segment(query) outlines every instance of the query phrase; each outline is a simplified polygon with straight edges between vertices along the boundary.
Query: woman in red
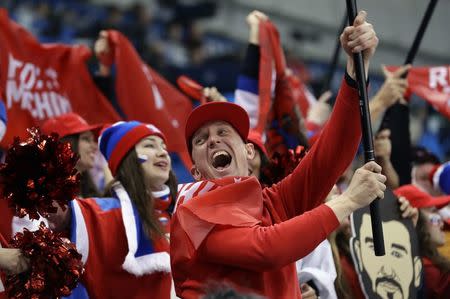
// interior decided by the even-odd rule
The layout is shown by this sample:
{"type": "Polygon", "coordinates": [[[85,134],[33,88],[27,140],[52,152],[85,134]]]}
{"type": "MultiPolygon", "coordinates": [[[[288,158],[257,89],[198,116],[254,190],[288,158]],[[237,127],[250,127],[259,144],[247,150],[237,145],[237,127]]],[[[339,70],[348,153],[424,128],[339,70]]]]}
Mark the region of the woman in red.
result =
{"type": "MultiPolygon", "coordinates": [[[[98,150],[97,141],[98,133],[101,127],[100,125],[90,125],[79,115],[75,113],[67,113],[48,119],[42,124],[41,129],[43,134],[47,134],[58,133],[61,142],[68,142],[71,146],[72,150],[79,155],[79,159],[75,167],[81,175],[80,180],[79,197],[86,198],[101,195],[92,178],[90,171],[95,165],[95,161],[98,150]]],[[[27,228],[33,231],[37,229],[40,221],[31,221],[28,217],[22,218],[14,217],[10,220],[6,220],[12,228],[12,234],[18,232],[22,232],[23,228],[27,228]]],[[[54,230],[53,224],[49,227],[54,230]]]]}
{"type": "Polygon", "coordinates": [[[396,195],[400,195],[404,196],[410,201],[413,206],[420,209],[419,218],[416,229],[418,235],[420,252],[422,258],[424,273],[424,282],[426,298],[450,298],[450,261],[438,252],[438,248],[445,244],[445,235],[443,231],[443,221],[441,217],[437,212],[437,208],[445,206],[450,203],[450,196],[444,196],[434,197],[424,192],[414,185],[405,185],[395,190],[396,195]]]}
{"type": "MultiPolygon", "coordinates": [[[[49,223],[69,233],[71,241],[75,243],[85,265],[85,272],[82,278],[82,285],[90,299],[101,298],[126,298],[143,299],[147,298],[170,299],[172,280],[170,269],[168,233],[170,229],[170,220],[174,205],[173,199],[176,195],[177,185],[171,169],[171,161],[166,148],[166,137],[155,126],[134,121],[129,122],[119,122],[104,130],[99,139],[99,149],[106,159],[114,179],[110,188],[110,197],[73,200],[66,211],[59,210],[48,218],[49,223]]],[[[74,296],[73,298],[87,298],[74,296]]]]}
{"type": "Polygon", "coordinates": [[[80,158],[76,166],[81,175],[80,190],[80,197],[85,198],[99,195],[99,191],[96,186],[89,172],[95,165],[96,154],[98,150],[97,143],[98,134],[101,127],[100,125],[90,125],[79,115],[75,113],[68,113],[52,118],[51,118],[44,122],[41,128],[44,134],[57,133],[61,139],[62,142],[69,142],[73,151],[79,154],[80,158]]]}

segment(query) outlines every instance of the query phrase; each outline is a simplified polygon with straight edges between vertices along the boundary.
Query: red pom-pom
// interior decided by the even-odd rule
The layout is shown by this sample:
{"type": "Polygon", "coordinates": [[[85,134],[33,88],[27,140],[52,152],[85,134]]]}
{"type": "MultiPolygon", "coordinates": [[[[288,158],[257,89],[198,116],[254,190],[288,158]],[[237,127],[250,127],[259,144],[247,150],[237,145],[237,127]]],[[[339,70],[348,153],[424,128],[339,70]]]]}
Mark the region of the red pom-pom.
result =
{"type": "Polygon", "coordinates": [[[306,149],[302,146],[298,146],[295,150],[290,149],[283,155],[278,152],[274,153],[270,161],[266,166],[261,169],[261,172],[264,184],[269,185],[275,184],[277,183],[294,171],[294,170],[301,161],[306,154],[306,149]]]}
{"type": "Polygon", "coordinates": [[[54,233],[41,222],[39,230],[31,232],[25,228],[23,233],[18,233],[14,236],[11,246],[22,250],[24,256],[29,259],[30,267],[28,271],[17,275],[8,276],[6,282],[7,290],[9,298],[19,299],[32,298],[59,298],[63,296],[68,296],[76,286],[84,270],[81,260],[81,256],[77,251],[74,244],[69,241],[58,234],[54,233]]]}
{"type": "Polygon", "coordinates": [[[31,219],[39,219],[40,215],[46,217],[58,209],[53,205],[54,200],[63,208],[78,194],[80,177],[75,168],[79,156],[73,152],[69,144],[59,142],[58,134],[42,135],[37,128],[27,129],[31,136],[23,141],[16,137],[6,153],[6,162],[0,165],[0,197],[10,200],[10,206],[14,208],[16,216],[23,217],[28,214],[31,219]]]}

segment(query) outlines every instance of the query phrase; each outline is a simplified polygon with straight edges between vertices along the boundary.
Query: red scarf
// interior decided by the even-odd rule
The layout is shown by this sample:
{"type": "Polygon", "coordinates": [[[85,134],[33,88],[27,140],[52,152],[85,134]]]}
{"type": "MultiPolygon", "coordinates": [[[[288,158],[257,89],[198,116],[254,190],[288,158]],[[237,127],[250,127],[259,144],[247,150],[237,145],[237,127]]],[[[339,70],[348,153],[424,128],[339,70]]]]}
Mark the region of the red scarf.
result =
{"type": "Polygon", "coordinates": [[[179,190],[177,207],[177,216],[181,226],[188,236],[196,249],[200,246],[203,241],[215,225],[228,225],[238,227],[244,227],[256,225],[261,221],[263,206],[262,190],[260,185],[256,178],[252,177],[227,177],[222,179],[203,181],[183,185],[179,190]]]}
{"type": "MultiPolygon", "coordinates": [[[[301,84],[297,90],[297,94],[294,94],[294,88],[293,83],[300,80],[292,74],[287,74],[286,69],[286,61],[280,40],[278,31],[274,24],[269,21],[260,22],[259,30],[260,52],[259,95],[259,104],[260,102],[258,122],[256,130],[262,134],[266,130],[267,124],[271,125],[274,120],[278,123],[278,128],[285,130],[285,133],[294,136],[300,136],[300,117],[302,117],[299,103],[304,104],[303,98],[305,98],[303,86],[301,84]],[[271,91],[272,83],[272,66],[274,65],[276,73],[275,90],[275,97],[272,105],[272,95],[271,91]]],[[[270,157],[275,152],[282,154],[287,153],[288,147],[283,143],[283,139],[279,134],[276,129],[268,131],[266,143],[270,157]]]]}
{"type": "Polygon", "coordinates": [[[271,91],[272,82],[274,54],[274,50],[273,43],[275,39],[271,37],[276,33],[276,29],[271,22],[267,21],[259,23],[260,60],[259,79],[259,112],[257,125],[254,129],[260,133],[263,134],[266,128],[267,120],[272,101],[272,89],[271,91]]]}
{"type": "Polygon", "coordinates": [[[170,223],[171,215],[173,211],[170,211],[171,206],[173,201],[170,195],[170,190],[165,184],[165,189],[161,191],[156,192],[152,192],[154,203],[154,210],[155,214],[159,221],[162,228],[166,234],[170,234],[170,223]]]}

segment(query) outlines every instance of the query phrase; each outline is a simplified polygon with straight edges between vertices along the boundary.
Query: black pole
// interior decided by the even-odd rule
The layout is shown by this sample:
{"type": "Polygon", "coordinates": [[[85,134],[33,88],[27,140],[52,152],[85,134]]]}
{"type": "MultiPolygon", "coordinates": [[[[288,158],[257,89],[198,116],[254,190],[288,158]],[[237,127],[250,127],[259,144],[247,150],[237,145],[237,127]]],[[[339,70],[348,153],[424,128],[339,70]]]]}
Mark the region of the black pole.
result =
{"type": "Polygon", "coordinates": [[[413,63],[415,57],[417,53],[421,43],[423,37],[433,13],[438,0],[430,0],[429,4],[423,17],[420,25],[412,45],[408,53],[404,65],[413,63]]]}
{"type": "MultiPolygon", "coordinates": [[[[400,185],[411,183],[411,158],[409,152],[405,153],[405,149],[411,148],[411,144],[409,128],[409,108],[397,102],[386,110],[380,127],[380,131],[386,128],[390,129],[392,146],[391,160],[394,168],[399,175],[400,185]]],[[[438,1],[436,0],[430,0],[414,39],[411,45],[406,58],[403,64],[412,64],[417,54],[422,40],[438,1]]],[[[401,77],[403,78],[407,78],[407,72],[401,77]]]]}
{"type": "MultiPolygon", "coordinates": [[[[362,52],[353,54],[356,77],[359,91],[362,131],[365,162],[374,161],[375,159],[373,144],[373,140],[369,107],[365,73],[362,52]]],[[[375,256],[381,256],[385,255],[384,238],[379,206],[379,200],[377,197],[370,205],[372,231],[374,243],[375,256]]],[[[349,24],[353,24],[357,14],[356,0],[346,0],[349,24]]]]}
{"type": "Polygon", "coordinates": [[[336,42],[332,58],[330,62],[330,63],[327,74],[323,82],[321,92],[319,96],[328,90],[332,89],[331,88],[332,81],[338,62],[339,59],[341,46],[339,37],[342,32],[347,24],[348,21],[347,14],[345,14],[342,20],[339,32],[338,33],[336,42]]]}

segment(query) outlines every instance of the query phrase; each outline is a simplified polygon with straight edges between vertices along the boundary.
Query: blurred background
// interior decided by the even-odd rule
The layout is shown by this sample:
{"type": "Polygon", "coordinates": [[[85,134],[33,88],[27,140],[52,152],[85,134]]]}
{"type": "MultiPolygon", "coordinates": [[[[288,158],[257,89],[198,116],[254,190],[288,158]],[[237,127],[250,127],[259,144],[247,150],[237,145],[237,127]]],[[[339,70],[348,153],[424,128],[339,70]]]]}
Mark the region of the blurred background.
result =
{"type": "MultiPolygon", "coordinates": [[[[13,19],[28,29],[43,43],[60,42],[70,44],[84,44],[92,47],[101,29],[116,29],[125,34],[134,44],[143,59],[172,83],[179,75],[185,74],[207,86],[216,86],[227,98],[232,99],[241,60],[247,44],[248,28],[245,22],[246,14],[255,9],[265,11],[278,27],[290,67],[297,71],[310,86],[317,96],[331,60],[345,12],[345,1],[325,0],[231,0],[223,1],[188,0],[0,0],[0,7],[5,7],[13,19]]],[[[371,65],[370,94],[376,92],[383,81],[381,65],[400,65],[404,61],[428,2],[421,0],[358,0],[358,9],[367,10],[369,20],[374,26],[380,39],[379,47],[371,65]]],[[[450,122],[437,113],[423,100],[411,97],[411,130],[413,143],[424,146],[444,160],[448,160],[450,156],[450,122]]],[[[441,0],[438,4],[413,65],[450,65],[450,41],[448,31],[448,16],[450,12],[450,0],[441,0]]],[[[339,87],[343,68],[338,66],[332,85],[334,92],[339,87]]],[[[338,65],[344,66],[345,58],[342,53],[338,65]]]]}

